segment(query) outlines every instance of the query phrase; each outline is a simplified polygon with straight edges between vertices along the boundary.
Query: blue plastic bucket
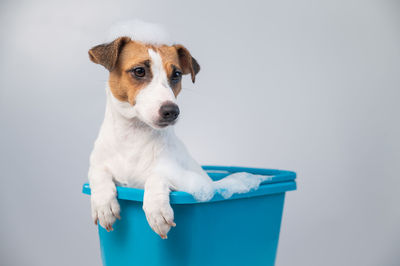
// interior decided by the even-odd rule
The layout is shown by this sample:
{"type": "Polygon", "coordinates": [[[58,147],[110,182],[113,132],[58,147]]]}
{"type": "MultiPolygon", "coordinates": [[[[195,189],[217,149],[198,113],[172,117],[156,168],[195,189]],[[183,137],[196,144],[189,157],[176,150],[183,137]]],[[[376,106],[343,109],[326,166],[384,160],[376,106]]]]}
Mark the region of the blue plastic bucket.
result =
{"type": "MultiPolygon", "coordinates": [[[[197,202],[190,194],[179,191],[171,193],[170,198],[171,204],[175,214],[176,227],[171,229],[166,240],[161,239],[149,226],[142,208],[143,190],[133,188],[117,187],[118,198],[121,208],[121,219],[114,224],[114,231],[108,232],[99,225],[99,235],[103,266],[151,266],[155,265],[166,266],[247,265],[255,266],[260,265],[274,265],[278,243],[285,193],[296,188],[295,179],[297,175],[293,172],[280,170],[234,167],[212,166],[203,166],[212,179],[217,180],[236,172],[247,172],[255,174],[272,176],[269,180],[262,183],[258,189],[244,194],[234,194],[230,199],[224,199],[220,194],[216,194],[212,200],[207,202],[197,202]]],[[[89,184],[84,184],[83,193],[90,194],[89,184]]]]}

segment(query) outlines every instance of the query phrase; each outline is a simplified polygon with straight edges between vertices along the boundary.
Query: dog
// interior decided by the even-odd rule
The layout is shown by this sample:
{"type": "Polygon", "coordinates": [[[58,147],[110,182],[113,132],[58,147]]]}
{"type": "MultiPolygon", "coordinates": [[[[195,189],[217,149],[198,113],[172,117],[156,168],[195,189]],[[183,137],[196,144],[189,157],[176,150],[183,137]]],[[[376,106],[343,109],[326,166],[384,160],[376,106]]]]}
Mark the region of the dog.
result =
{"type": "Polygon", "coordinates": [[[182,75],[190,75],[193,83],[200,70],[198,62],[184,46],[179,44],[172,45],[139,40],[128,36],[119,36],[110,42],[98,45],[89,50],[89,57],[92,62],[101,65],[110,72],[106,92],[106,106],[105,117],[90,157],[90,166],[88,176],[91,189],[91,201],[92,217],[95,224],[99,224],[108,231],[113,230],[113,223],[120,218],[120,207],[116,197],[116,186],[124,186],[144,189],[143,208],[149,225],[162,239],[166,239],[171,227],[175,227],[174,214],[169,201],[169,192],[177,190],[191,193],[201,200],[205,200],[213,189],[210,177],[191,156],[184,145],[174,133],[173,125],[177,122],[180,112],[176,98],[182,90],[182,75]]]}

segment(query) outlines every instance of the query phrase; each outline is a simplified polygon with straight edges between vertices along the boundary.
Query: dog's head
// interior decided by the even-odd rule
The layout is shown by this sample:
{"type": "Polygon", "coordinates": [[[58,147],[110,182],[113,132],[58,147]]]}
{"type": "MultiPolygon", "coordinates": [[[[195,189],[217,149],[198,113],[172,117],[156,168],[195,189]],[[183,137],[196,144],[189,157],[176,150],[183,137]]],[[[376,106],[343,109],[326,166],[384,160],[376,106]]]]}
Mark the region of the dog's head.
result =
{"type": "Polygon", "coordinates": [[[89,59],[95,63],[103,65],[110,72],[109,79],[109,87],[113,96],[113,102],[121,114],[128,118],[137,118],[154,128],[162,128],[175,123],[179,115],[179,108],[176,102],[176,98],[181,90],[181,81],[182,75],[191,74],[191,78],[194,83],[195,77],[200,70],[200,66],[185,47],[181,45],[154,45],[131,40],[129,37],[120,37],[109,43],[98,45],[89,50],[89,59]]]}

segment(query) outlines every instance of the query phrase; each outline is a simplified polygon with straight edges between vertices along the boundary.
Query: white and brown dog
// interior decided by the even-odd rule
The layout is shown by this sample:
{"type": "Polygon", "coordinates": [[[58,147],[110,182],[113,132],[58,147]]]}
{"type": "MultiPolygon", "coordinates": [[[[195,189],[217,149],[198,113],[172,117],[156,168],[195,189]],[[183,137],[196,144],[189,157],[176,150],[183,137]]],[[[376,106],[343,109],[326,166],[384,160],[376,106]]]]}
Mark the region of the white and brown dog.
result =
{"type": "Polygon", "coordinates": [[[155,44],[150,41],[140,41],[134,38],[121,36],[111,42],[93,47],[89,52],[90,60],[105,67],[109,72],[108,86],[106,90],[107,98],[105,117],[90,158],[89,180],[92,193],[91,199],[93,220],[108,230],[112,230],[112,226],[121,211],[116,196],[116,185],[140,188],[144,188],[143,208],[148,222],[152,229],[164,239],[172,226],[175,226],[173,211],[169,202],[169,194],[171,190],[187,191],[203,201],[202,195],[213,195],[209,191],[213,190],[210,178],[190,155],[183,144],[176,136],[172,127],[179,117],[179,108],[175,99],[182,89],[181,81],[182,75],[190,74],[193,82],[200,69],[199,65],[184,46],[178,45],[155,44]]]}

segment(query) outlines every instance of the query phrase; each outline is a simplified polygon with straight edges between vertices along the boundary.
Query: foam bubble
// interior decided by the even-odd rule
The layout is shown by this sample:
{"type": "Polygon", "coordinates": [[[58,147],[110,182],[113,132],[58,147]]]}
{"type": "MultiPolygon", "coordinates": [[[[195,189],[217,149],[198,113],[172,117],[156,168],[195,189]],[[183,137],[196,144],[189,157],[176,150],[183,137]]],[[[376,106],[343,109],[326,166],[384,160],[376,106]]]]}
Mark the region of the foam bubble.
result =
{"type": "Polygon", "coordinates": [[[196,200],[201,201],[207,201],[213,198],[216,192],[220,194],[226,199],[231,198],[233,194],[241,194],[249,192],[258,189],[261,183],[265,181],[270,180],[272,176],[259,175],[255,175],[250,173],[244,172],[238,172],[227,176],[224,178],[217,181],[213,181],[203,185],[199,186],[194,190],[190,192],[196,200]]]}
{"type": "Polygon", "coordinates": [[[167,31],[163,26],[159,24],[146,22],[137,19],[131,20],[123,21],[116,23],[110,28],[107,40],[105,41],[110,42],[120,37],[126,36],[132,38],[130,39],[150,44],[159,45],[164,44],[169,45],[173,43],[167,31]]]}
{"type": "Polygon", "coordinates": [[[214,182],[215,191],[219,193],[225,198],[230,198],[234,194],[240,194],[249,192],[253,190],[257,190],[260,184],[265,181],[271,179],[271,176],[258,175],[254,175],[246,172],[239,172],[230,175],[220,180],[214,182]]]}

